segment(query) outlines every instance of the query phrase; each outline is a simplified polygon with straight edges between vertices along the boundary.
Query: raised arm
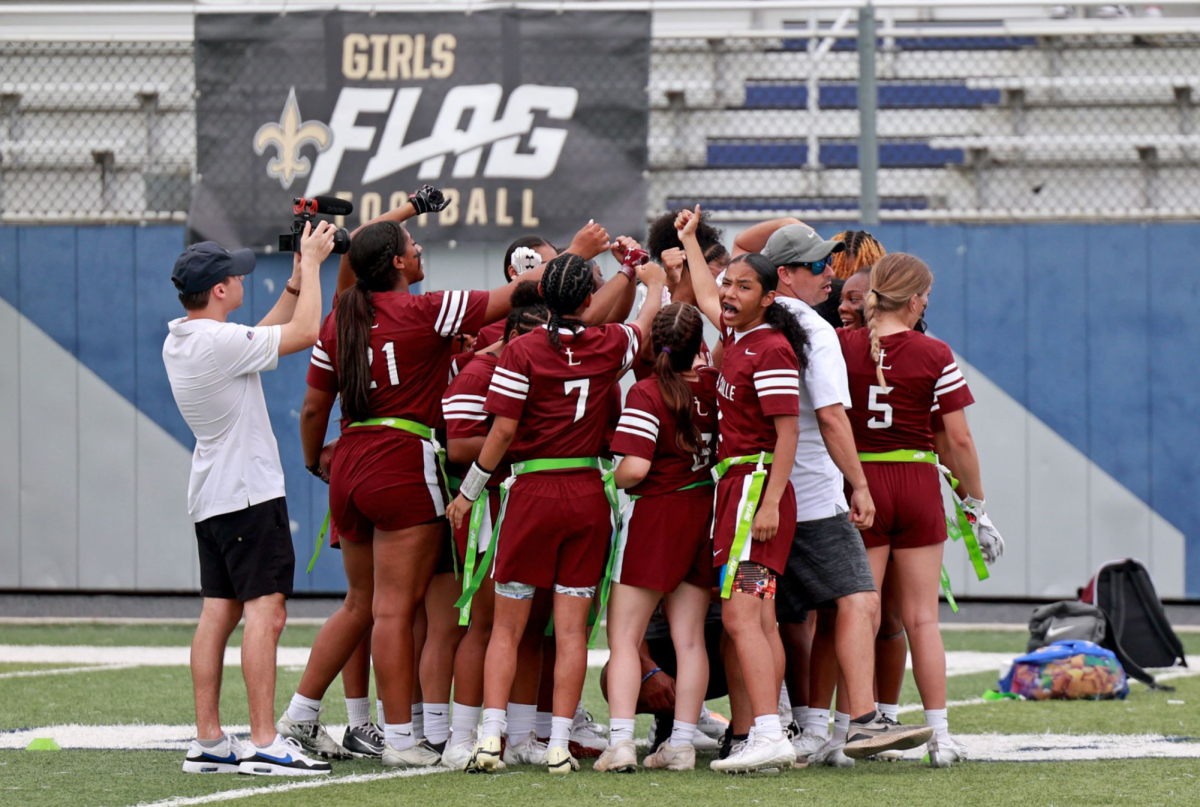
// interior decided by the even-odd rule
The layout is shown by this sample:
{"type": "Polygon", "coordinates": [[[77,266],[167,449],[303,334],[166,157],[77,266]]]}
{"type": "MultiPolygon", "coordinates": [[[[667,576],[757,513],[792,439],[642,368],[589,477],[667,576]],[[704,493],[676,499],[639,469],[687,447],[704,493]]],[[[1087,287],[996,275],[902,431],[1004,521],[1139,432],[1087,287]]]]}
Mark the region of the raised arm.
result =
{"type": "Polygon", "coordinates": [[[319,335],[321,315],[321,291],[319,279],[320,264],[332,251],[335,228],[328,221],[321,221],[313,231],[310,224],[306,224],[301,243],[301,258],[300,262],[301,278],[300,293],[289,321],[281,325],[279,355],[287,355],[311,348],[316,342],[319,335]]]}
{"type": "Polygon", "coordinates": [[[697,306],[720,333],[723,328],[719,295],[715,280],[712,275],[695,234],[700,218],[700,206],[696,204],[695,211],[682,210],[676,220],[676,228],[685,251],[688,272],[697,306]]]}
{"type": "Polygon", "coordinates": [[[735,237],[732,254],[735,258],[742,254],[753,252],[761,252],[765,247],[767,241],[774,232],[783,227],[794,224],[804,224],[799,220],[792,217],[785,217],[756,224],[740,233],[735,237]]]}
{"type": "Polygon", "coordinates": [[[647,263],[637,268],[639,278],[647,287],[647,297],[635,323],[644,342],[648,340],[654,318],[660,310],[662,301],[662,291],[665,284],[665,274],[659,265],[652,263],[647,263]]]}
{"type": "MultiPolygon", "coordinates": [[[[443,209],[446,204],[442,191],[429,185],[425,185],[409,197],[408,201],[360,226],[350,233],[351,239],[364,228],[381,221],[393,221],[401,223],[415,216],[430,212],[437,212],[443,209]]],[[[340,261],[336,290],[339,294],[354,284],[356,279],[349,262],[348,254],[343,254],[340,261]]]]}
{"type": "Polygon", "coordinates": [[[294,253],[293,272],[279,298],[276,303],[263,319],[258,323],[259,327],[288,323],[294,314],[299,297],[298,293],[301,287],[302,278],[300,253],[294,253]]]}

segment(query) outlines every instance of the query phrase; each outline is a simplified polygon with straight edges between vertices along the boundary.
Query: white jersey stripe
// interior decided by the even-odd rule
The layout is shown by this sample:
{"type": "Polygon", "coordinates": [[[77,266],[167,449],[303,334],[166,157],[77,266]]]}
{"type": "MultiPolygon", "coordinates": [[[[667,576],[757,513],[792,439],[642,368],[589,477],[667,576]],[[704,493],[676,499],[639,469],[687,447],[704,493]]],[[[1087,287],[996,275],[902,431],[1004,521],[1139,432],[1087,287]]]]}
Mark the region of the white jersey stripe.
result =
{"type": "Polygon", "coordinates": [[[756,390],[763,390],[779,388],[791,388],[798,389],[799,380],[795,378],[775,378],[763,380],[755,379],[754,383],[756,390]]]}
{"type": "Polygon", "coordinates": [[[794,378],[799,378],[799,373],[797,370],[783,369],[775,370],[762,371],[754,373],[753,376],[756,379],[780,376],[786,376],[794,378]]]}
{"type": "Polygon", "coordinates": [[[491,388],[505,388],[517,392],[525,394],[529,393],[529,385],[526,383],[517,382],[501,376],[494,375],[491,381],[491,388]]]}
{"type": "Polygon", "coordinates": [[[443,400],[443,411],[447,416],[452,413],[458,413],[481,414],[485,412],[483,403],[475,402],[462,402],[446,404],[443,400]]]}
{"type": "Polygon", "coordinates": [[[660,420],[652,413],[630,407],[623,410],[622,415],[629,414],[646,419],[652,422],[656,425],[660,425],[660,420]]]}
{"type": "Polygon", "coordinates": [[[964,378],[957,383],[946,388],[935,390],[935,399],[939,399],[943,395],[947,394],[965,386],[967,382],[964,378]]]}
{"type": "Polygon", "coordinates": [[[529,384],[529,379],[528,377],[505,369],[501,367],[495,367],[495,373],[521,383],[529,384]]]}
{"type": "Polygon", "coordinates": [[[461,306],[458,314],[450,334],[455,335],[459,333],[469,305],[469,292],[460,292],[461,296],[461,306]]]}
{"type": "Polygon", "coordinates": [[[452,292],[444,292],[438,316],[435,322],[434,330],[440,335],[445,335],[443,331],[443,325],[446,318],[452,292]]]}
{"type": "Polygon", "coordinates": [[[311,363],[316,366],[325,370],[332,372],[334,371],[332,366],[319,360],[315,357],[311,358],[311,363]]]}
{"type": "Polygon", "coordinates": [[[799,392],[798,388],[794,388],[790,389],[776,389],[758,392],[758,397],[760,398],[775,395],[794,395],[799,396],[799,392]]]}
{"type": "Polygon", "coordinates": [[[945,374],[958,369],[956,362],[952,362],[951,364],[947,366],[943,369],[942,374],[945,374]]]}
{"type": "Polygon", "coordinates": [[[444,419],[448,421],[452,420],[487,421],[487,415],[479,415],[457,414],[448,412],[444,414],[444,419]]]}
{"type": "Polygon", "coordinates": [[[489,388],[489,391],[522,401],[527,400],[527,394],[514,393],[497,387],[494,385],[489,388]]]}
{"type": "Polygon", "coordinates": [[[312,351],[313,357],[321,360],[327,363],[331,363],[329,355],[323,350],[319,346],[315,346],[312,351]]]}
{"type": "Polygon", "coordinates": [[[460,401],[473,401],[486,402],[486,396],[469,394],[458,394],[441,399],[443,404],[460,401]]]}
{"type": "Polygon", "coordinates": [[[962,373],[956,370],[955,372],[942,376],[935,386],[935,389],[949,385],[963,379],[962,373]]]}
{"type": "Polygon", "coordinates": [[[659,428],[655,425],[643,419],[634,417],[629,417],[622,415],[617,425],[632,428],[639,429],[653,435],[652,439],[657,439],[659,428]]]}
{"type": "Polygon", "coordinates": [[[625,433],[638,437],[642,437],[652,442],[652,443],[657,442],[657,435],[638,428],[634,428],[623,425],[619,425],[615,430],[616,432],[625,433]]]}

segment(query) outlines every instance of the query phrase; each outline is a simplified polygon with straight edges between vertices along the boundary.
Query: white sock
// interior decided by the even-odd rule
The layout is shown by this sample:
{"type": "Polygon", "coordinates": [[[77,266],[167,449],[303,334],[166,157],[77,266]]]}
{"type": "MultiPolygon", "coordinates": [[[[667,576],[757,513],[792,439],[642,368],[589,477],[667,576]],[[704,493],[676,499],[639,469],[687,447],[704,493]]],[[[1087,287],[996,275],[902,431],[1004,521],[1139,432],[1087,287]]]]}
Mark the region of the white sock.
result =
{"type": "Polygon", "coordinates": [[[549,711],[537,711],[535,720],[536,730],[536,736],[539,738],[548,738],[550,734],[553,714],[549,711]]]}
{"type": "Polygon", "coordinates": [[[792,719],[802,732],[806,724],[808,712],[809,711],[807,706],[792,706],[792,719]]]}
{"type": "Polygon", "coordinates": [[[830,733],[829,723],[830,721],[830,710],[826,709],[818,709],[810,707],[808,710],[806,720],[803,726],[804,731],[811,735],[825,739],[829,739],[830,733]]]}
{"type": "Polygon", "coordinates": [[[412,704],[410,713],[414,731],[414,735],[418,740],[424,736],[424,727],[423,702],[416,702],[412,704]]]}
{"type": "Polygon", "coordinates": [[[782,715],[786,714],[791,711],[792,707],[790,699],[790,694],[785,683],[781,687],[778,705],[778,712],[782,715]]]}
{"type": "Polygon", "coordinates": [[[771,714],[769,715],[762,715],[755,718],[753,729],[756,735],[765,737],[772,740],[780,740],[783,736],[782,727],[778,714],[771,714]]]}
{"type": "Polygon", "coordinates": [[[849,723],[851,719],[850,715],[839,711],[835,711],[833,739],[838,742],[844,743],[846,739],[848,732],[849,723]]]}
{"type": "Polygon", "coordinates": [[[469,737],[478,726],[481,712],[481,707],[466,706],[455,702],[452,708],[452,733],[456,741],[469,737]]]}
{"type": "Polygon", "coordinates": [[[307,698],[297,693],[293,695],[289,706],[287,710],[287,715],[291,720],[298,721],[305,721],[316,720],[319,715],[321,701],[307,698]]]}
{"type": "Polygon", "coordinates": [[[668,742],[671,747],[679,747],[693,743],[692,742],[697,728],[696,724],[685,723],[676,719],[673,723],[672,733],[668,742]]]}
{"type": "Polygon", "coordinates": [[[891,720],[898,722],[898,718],[899,704],[889,704],[877,703],[876,705],[877,711],[891,720]]]}
{"type": "Polygon", "coordinates": [[[484,708],[481,737],[500,737],[504,735],[506,723],[506,712],[502,709],[498,709],[484,708]]]}
{"type": "Polygon", "coordinates": [[[566,749],[569,745],[571,728],[573,721],[573,717],[564,717],[552,716],[550,736],[548,746],[550,748],[558,747],[566,749]]]}
{"type": "Polygon", "coordinates": [[[351,728],[363,726],[370,722],[370,713],[369,698],[345,698],[348,717],[348,723],[351,728]]]}
{"type": "Polygon", "coordinates": [[[376,721],[376,725],[380,726],[385,725],[384,708],[382,699],[377,699],[376,702],[377,717],[376,721]]]}
{"type": "Polygon", "coordinates": [[[507,707],[508,722],[507,727],[507,736],[513,741],[522,739],[535,731],[536,723],[536,704],[523,704],[508,702],[507,707]]]}
{"type": "Polygon", "coordinates": [[[635,719],[615,718],[610,718],[610,727],[609,746],[615,746],[620,740],[633,739],[635,724],[635,719]]]}
{"type": "Polygon", "coordinates": [[[449,738],[450,724],[450,718],[449,703],[426,703],[424,707],[424,736],[431,743],[436,744],[443,743],[449,738]]]}
{"type": "Polygon", "coordinates": [[[948,721],[947,709],[924,710],[926,724],[934,730],[936,738],[940,741],[949,740],[948,721]]]}
{"type": "Polygon", "coordinates": [[[413,722],[402,724],[384,724],[385,741],[397,751],[402,751],[414,747],[418,741],[413,722]]]}

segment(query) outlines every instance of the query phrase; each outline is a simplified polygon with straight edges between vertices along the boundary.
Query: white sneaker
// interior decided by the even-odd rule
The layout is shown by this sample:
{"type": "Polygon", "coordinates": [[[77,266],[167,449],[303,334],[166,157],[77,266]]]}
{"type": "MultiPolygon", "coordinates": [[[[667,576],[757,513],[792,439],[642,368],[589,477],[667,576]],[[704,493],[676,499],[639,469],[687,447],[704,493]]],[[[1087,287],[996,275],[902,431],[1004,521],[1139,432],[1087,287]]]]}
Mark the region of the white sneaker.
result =
{"type": "Polygon", "coordinates": [[[880,752],[867,758],[868,759],[891,762],[898,761],[904,758],[904,752],[899,750],[892,749],[880,752]]]}
{"type": "Polygon", "coordinates": [[[469,773],[491,772],[504,769],[506,766],[501,757],[501,738],[497,736],[488,736],[482,738],[478,741],[464,770],[469,773]]]}
{"type": "Polygon", "coordinates": [[[184,773],[238,773],[241,760],[246,752],[246,746],[237,738],[226,733],[220,744],[214,748],[205,748],[195,739],[189,745],[182,769],[184,773]]]}
{"type": "MultiPolygon", "coordinates": [[[[697,726],[697,731],[712,739],[715,743],[719,744],[729,726],[729,721],[709,711],[705,705],[702,709],[697,726]]],[[[694,739],[693,743],[699,750],[700,746],[694,739]]]]}
{"type": "Polygon", "coordinates": [[[545,764],[546,760],[547,745],[538,739],[535,732],[531,732],[518,739],[509,738],[504,749],[502,758],[505,765],[540,765],[545,764]]]}
{"type": "Polygon", "coordinates": [[[477,730],[473,729],[467,735],[460,738],[456,735],[452,735],[451,739],[442,755],[442,764],[456,770],[464,770],[472,755],[477,739],[477,730]]]}
{"type": "Polygon", "coordinates": [[[593,720],[592,716],[583,706],[580,702],[574,715],[572,729],[581,726],[587,727],[590,731],[598,736],[608,737],[609,731],[608,727],[593,720]]]}
{"type": "Polygon", "coordinates": [[[567,749],[560,746],[556,746],[547,749],[545,762],[550,773],[564,775],[579,770],[580,766],[578,762],[567,749]]]}
{"type": "Polygon", "coordinates": [[[276,724],[276,729],[282,737],[295,739],[308,753],[327,759],[351,759],[352,755],[330,736],[320,721],[320,715],[325,709],[321,707],[318,717],[312,720],[300,721],[293,720],[285,713],[276,724]]]}
{"type": "Polygon", "coordinates": [[[608,747],[607,728],[596,723],[592,720],[591,715],[580,707],[575,713],[570,734],[569,751],[571,755],[588,758],[598,757],[608,747]]]}
{"type": "Polygon", "coordinates": [[[306,756],[300,743],[293,738],[277,735],[268,747],[260,747],[250,744],[239,765],[239,773],[248,775],[271,776],[293,776],[326,775],[331,773],[330,763],[313,760],[306,756]]]}
{"type": "Polygon", "coordinates": [[[824,742],[820,748],[808,758],[808,765],[825,766],[843,768],[854,768],[855,760],[848,757],[844,754],[845,741],[836,741],[831,739],[824,742]]]}
{"type": "Polygon", "coordinates": [[[802,732],[791,740],[797,759],[797,766],[802,767],[808,764],[808,758],[819,751],[826,742],[826,738],[821,737],[814,734],[802,732]]]}
{"type": "Polygon", "coordinates": [[[400,751],[385,742],[381,760],[384,767],[422,768],[438,766],[442,756],[424,739],[413,747],[400,751]]]}
{"type": "Polygon", "coordinates": [[[737,747],[726,759],[713,760],[710,764],[710,769],[720,772],[733,773],[745,773],[772,768],[791,768],[796,760],[795,753],[789,740],[785,736],[773,741],[760,734],[753,734],[746,743],[737,747]]]}
{"type": "Polygon", "coordinates": [[[968,757],[967,747],[948,736],[946,740],[939,740],[935,734],[927,744],[927,757],[932,768],[948,768],[956,763],[966,761],[968,757]]]}
{"type": "Polygon", "coordinates": [[[877,713],[876,718],[867,724],[851,723],[843,751],[849,758],[858,759],[873,755],[890,749],[903,750],[914,748],[927,743],[933,734],[933,730],[927,726],[902,725],[885,716],[877,713]]]}
{"type": "MultiPolygon", "coordinates": [[[[624,739],[606,748],[602,753],[594,765],[594,770],[601,772],[632,773],[636,772],[638,766],[636,749],[636,745],[632,739],[624,739]]],[[[663,743],[660,748],[669,744],[663,743]]]]}
{"type": "MultiPolygon", "coordinates": [[[[687,744],[677,747],[672,746],[668,740],[659,745],[655,752],[644,759],[642,765],[648,769],[662,769],[674,771],[694,770],[695,766],[696,748],[694,744],[687,744]]],[[[711,741],[716,747],[715,741],[711,741]]]]}

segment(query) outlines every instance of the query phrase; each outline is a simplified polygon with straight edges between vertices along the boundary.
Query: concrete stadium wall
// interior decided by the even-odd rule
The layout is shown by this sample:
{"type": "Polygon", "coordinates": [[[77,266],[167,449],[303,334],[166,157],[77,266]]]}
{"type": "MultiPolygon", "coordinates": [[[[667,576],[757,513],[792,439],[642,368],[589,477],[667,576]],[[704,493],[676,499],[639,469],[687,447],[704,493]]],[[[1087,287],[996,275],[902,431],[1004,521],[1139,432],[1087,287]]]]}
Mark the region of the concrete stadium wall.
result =
{"type": "MultiPolygon", "coordinates": [[[[959,353],[978,401],[969,414],[981,455],[990,511],[1008,543],[1008,552],[986,583],[973,582],[962,547],[948,546],[947,561],[957,591],[983,596],[1071,597],[1103,560],[1136,556],[1149,564],[1163,596],[1200,598],[1200,427],[1195,415],[1200,386],[1193,359],[1200,338],[1200,282],[1192,257],[1200,252],[1200,225],[1122,225],[944,226],[895,223],[874,229],[889,250],[912,252],[928,260],[937,276],[928,317],[933,332],[959,353]]],[[[185,240],[182,227],[0,227],[0,335],[8,349],[0,353],[0,554],[0,589],[187,591],[198,588],[195,551],[184,502],[193,439],[174,405],[160,357],[167,321],[181,313],[167,275],[185,240]]],[[[345,585],[337,552],[324,552],[311,576],[303,573],[324,514],[326,487],[304,472],[297,426],[307,355],[284,358],[263,382],[284,465],[296,552],[298,591],[340,591],[345,585]]],[[[500,284],[502,247],[426,247],[430,288],[485,288],[500,284]]],[[[237,321],[256,322],[274,302],[291,269],[288,257],[261,257],[237,321]]],[[[327,310],[335,275],[330,269],[323,280],[327,310]]]]}

